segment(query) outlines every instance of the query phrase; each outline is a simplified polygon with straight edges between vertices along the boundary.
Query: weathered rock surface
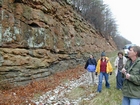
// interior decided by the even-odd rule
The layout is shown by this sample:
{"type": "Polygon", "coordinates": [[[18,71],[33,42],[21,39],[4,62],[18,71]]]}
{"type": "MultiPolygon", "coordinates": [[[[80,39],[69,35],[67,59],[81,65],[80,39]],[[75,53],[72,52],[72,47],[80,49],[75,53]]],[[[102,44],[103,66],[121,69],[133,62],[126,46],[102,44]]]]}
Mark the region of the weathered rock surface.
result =
{"type": "Polygon", "coordinates": [[[112,51],[116,49],[116,46],[111,37],[110,37],[108,41],[100,35],[98,31],[97,31],[87,22],[71,8],[71,6],[60,0],[59,2],[54,1],[50,0],[1,0],[0,3],[0,47],[1,45],[0,52],[3,60],[1,60],[2,65],[0,68],[0,84],[9,83],[13,83],[16,85],[22,85],[27,83],[35,79],[40,79],[48,76],[57,71],[64,70],[74,67],[79,64],[84,63],[84,57],[89,53],[97,53],[103,51],[103,50],[108,51],[112,51]]]}

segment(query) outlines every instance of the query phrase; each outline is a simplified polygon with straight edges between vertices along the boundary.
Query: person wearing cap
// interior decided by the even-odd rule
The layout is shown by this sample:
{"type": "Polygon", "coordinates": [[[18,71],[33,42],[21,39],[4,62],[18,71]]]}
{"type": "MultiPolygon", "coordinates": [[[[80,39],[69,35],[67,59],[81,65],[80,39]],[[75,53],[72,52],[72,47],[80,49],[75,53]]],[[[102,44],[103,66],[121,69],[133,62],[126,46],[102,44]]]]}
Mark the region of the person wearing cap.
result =
{"type": "Polygon", "coordinates": [[[95,73],[97,62],[95,58],[94,59],[93,55],[90,55],[89,58],[86,63],[84,68],[87,69],[88,78],[89,82],[90,85],[94,85],[95,81],[95,73]]]}
{"type": "Polygon", "coordinates": [[[110,84],[108,80],[109,80],[109,74],[112,75],[112,71],[113,69],[108,57],[106,57],[105,52],[102,52],[101,54],[101,58],[98,60],[96,68],[96,75],[99,75],[99,79],[97,91],[98,92],[100,93],[102,90],[102,86],[103,76],[105,79],[105,84],[106,88],[110,88],[110,84]]]}
{"type": "Polygon", "coordinates": [[[119,90],[123,89],[122,88],[124,78],[123,80],[122,76],[122,73],[121,72],[122,68],[124,68],[127,61],[127,59],[124,55],[123,57],[123,52],[119,51],[121,52],[118,52],[118,55],[115,60],[114,65],[116,68],[115,72],[116,80],[116,88],[119,90]]]}
{"type": "Polygon", "coordinates": [[[123,105],[140,105],[140,47],[138,46],[131,46],[128,52],[128,57],[129,57],[124,68],[122,69],[122,73],[124,78],[122,90],[123,95],[122,104],[123,105]]]}

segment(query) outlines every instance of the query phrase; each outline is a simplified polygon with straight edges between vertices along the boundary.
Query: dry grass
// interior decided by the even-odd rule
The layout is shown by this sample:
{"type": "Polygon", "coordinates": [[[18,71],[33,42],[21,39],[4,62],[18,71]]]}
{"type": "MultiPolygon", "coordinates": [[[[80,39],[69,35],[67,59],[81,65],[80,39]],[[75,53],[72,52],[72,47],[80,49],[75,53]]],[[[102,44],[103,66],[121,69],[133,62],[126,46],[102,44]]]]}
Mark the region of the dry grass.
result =
{"type": "MultiPolygon", "coordinates": [[[[78,79],[85,71],[83,66],[78,66],[77,68],[64,71],[57,73],[43,80],[39,81],[34,81],[31,83],[25,86],[6,90],[0,90],[0,105],[35,105],[30,100],[34,98],[38,97],[44,93],[48,91],[53,89],[60,84],[72,79],[78,79]]],[[[97,94],[90,100],[81,100],[83,101],[79,102],[79,105],[120,105],[122,96],[121,91],[115,89],[116,79],[115,81],[115,76],[114,73],[111,77],[110,75],[110,80],[111,88],[107,90],[103,84],[103,89],[102,93],[97,94]]],[[[96,92],[97,88],[97,86],[91,86],[87,88],[85,86],[81,86],[72,90],[71,93],[67,94],[66,93],[66,97],[69,97],[71,100],[74,96],[75,99],[79,97],[87,97],[89,94],[94,93],[96,92]]],[[[110,62],[114,62],[114,58],[110,60],[112,61],[110,62]]],[[[114,54],[110,55],[113,56],[114,54]]]]}
{"type": "Polygon", "coordinates": [[[31,83],[25,86],[15,88],[7,90],[0,90],[0,105],[27,105],[31,104],[29,105],[33,105],[35,104],[30,101],[30,99],[37,97],[38,97],[44,93],[48,91],[53,89],[60,84],[67,81],[68,80],[74,79],[78,79],[80,75],[81,75],[86,71],[82,68],[84,67],[79,66],[76,68],[72,69],[56,73],[53,75],[43,80],[39,81],[34,81],[31,83]]]}

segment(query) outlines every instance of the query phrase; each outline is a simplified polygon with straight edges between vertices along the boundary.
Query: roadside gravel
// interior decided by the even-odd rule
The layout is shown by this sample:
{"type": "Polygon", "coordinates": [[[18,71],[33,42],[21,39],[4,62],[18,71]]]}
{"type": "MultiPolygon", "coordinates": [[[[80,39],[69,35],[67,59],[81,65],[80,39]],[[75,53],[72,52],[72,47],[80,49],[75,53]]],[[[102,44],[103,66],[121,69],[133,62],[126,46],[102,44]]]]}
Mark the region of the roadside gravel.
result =
{"type": "MultiPolygon", "coordinates": [[[[82,86],[86,86],[88,88],[89,85],[88,76],[87,72],[85,73],[82,75],[81,75],[79,79],[72,80],[66,83],[62,84],[58,86],[53,90],[47,92],[38,98],[34,100],[31,100],[37,105],[78,105],[78,103],[82,100],[90,100],[93,96],[94,98],[95,93],[88,94],[90,95],[87,97],[80,97],[74,100],[68,99],[70,98],[65,97],[65,94],[71,92],[71,90],[77,87],[82,86]]],[[[97,78],[96,81],[97,83],[97,78]]]]}

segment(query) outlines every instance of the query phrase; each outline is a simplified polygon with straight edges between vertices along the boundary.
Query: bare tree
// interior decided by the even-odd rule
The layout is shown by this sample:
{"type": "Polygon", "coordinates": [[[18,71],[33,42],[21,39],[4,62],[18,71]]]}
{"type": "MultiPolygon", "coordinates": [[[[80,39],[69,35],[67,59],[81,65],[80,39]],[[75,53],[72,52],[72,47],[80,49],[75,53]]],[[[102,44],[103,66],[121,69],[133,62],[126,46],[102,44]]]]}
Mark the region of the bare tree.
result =
{"type": "MultiPolygon", "coordinates": [[[[107,39],[107,41],[110,36],[112,36],[114,40],[115,37],[117,37],[117,39],[121,39],[122,38],[126,43],[130,42],[124,38],[121,37],[118,32],[118,25],[116,24],[116,20],[114,19],[110,10],[109,6],[103,3],[103,0],[72,0],[74,6],[77,11],[80,11],[81,14],[85,19],[86,20],[93,25],[96,29],[97,30],[101,33],[101,35],[107,39]]],[[[115,40],[116,44],[120,44],[119,43],[120,42],[116,41],[115,40]]],[[[120,46],[122,45],[118,45],[120,46]]]]}

